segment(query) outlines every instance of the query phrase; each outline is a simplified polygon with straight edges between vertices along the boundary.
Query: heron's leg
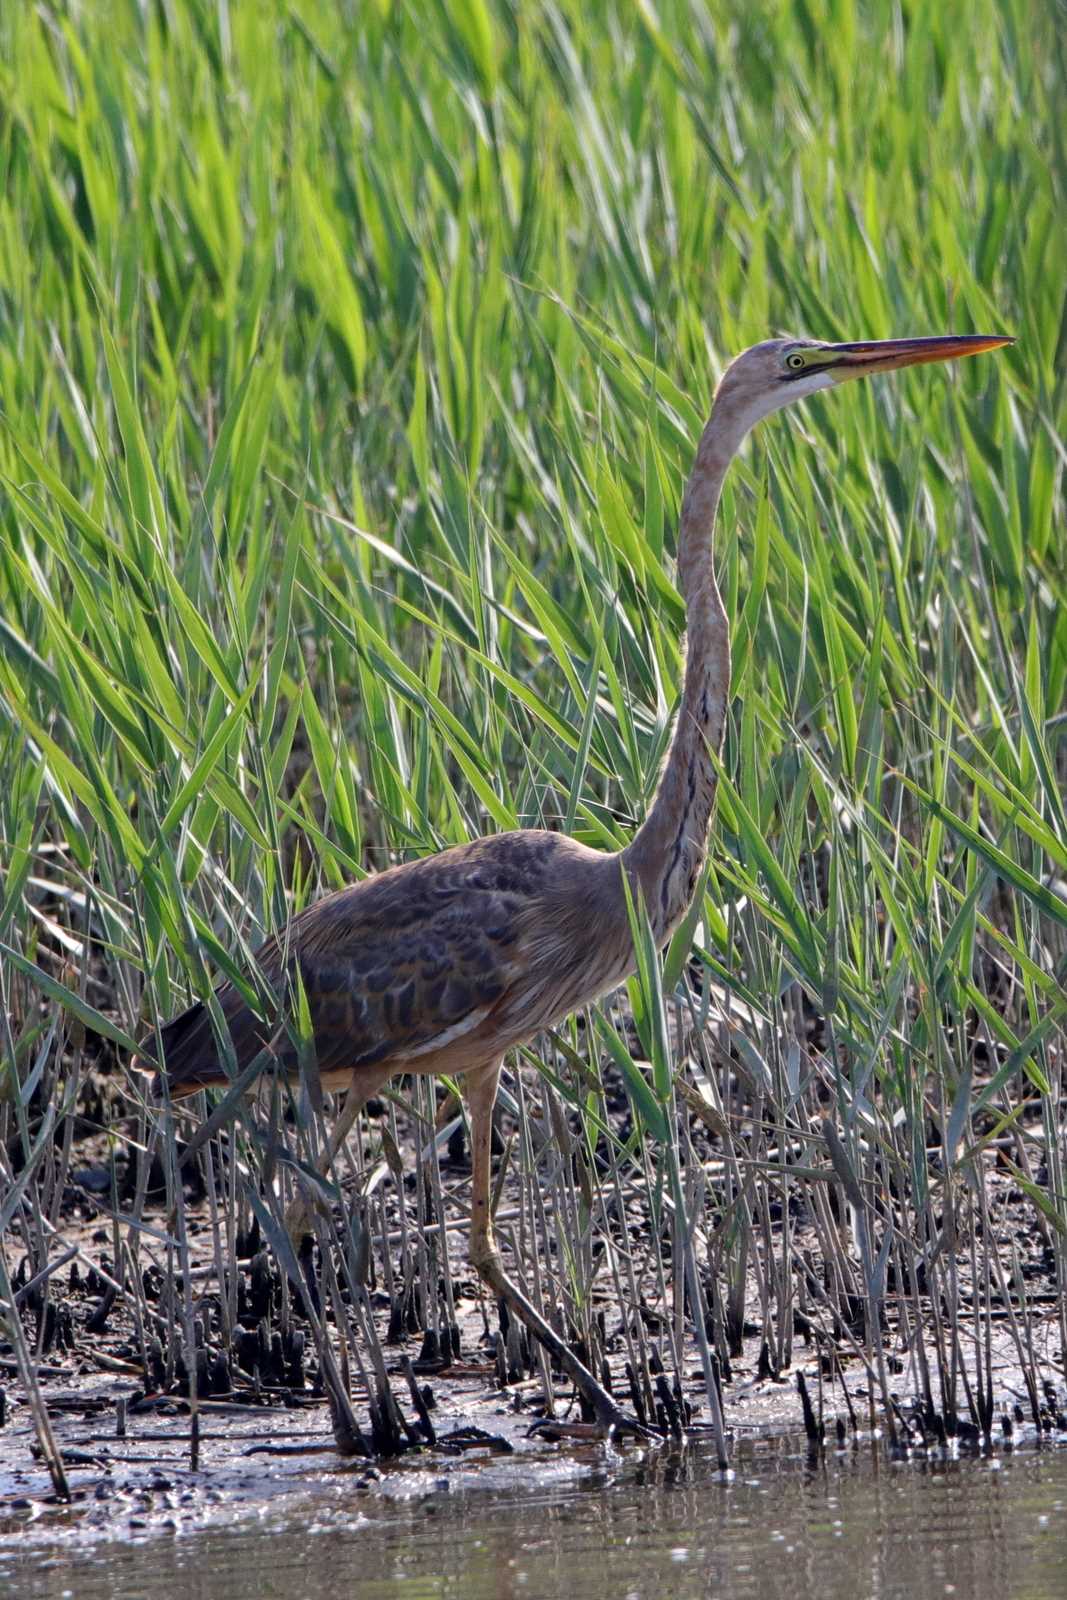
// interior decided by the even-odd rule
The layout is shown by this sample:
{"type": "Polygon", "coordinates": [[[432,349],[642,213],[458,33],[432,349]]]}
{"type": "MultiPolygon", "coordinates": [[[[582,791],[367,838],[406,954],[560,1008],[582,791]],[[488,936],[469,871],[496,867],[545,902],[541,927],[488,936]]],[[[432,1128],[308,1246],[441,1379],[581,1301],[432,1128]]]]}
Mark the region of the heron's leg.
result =
{"type": "Polygon", "coordinates": [[[486,1067],[467,1073],[464,1085],[470,1118],[472,1174],[471,1220],[469,1242],[470,1260],[482,1276],[482,1263],[494,1259],[498,1260],[490,1212],[492,1119],[502,1063],[502,1057],[486,1067]]]}
{"type": "MultiPolygon", "coordinates": [[[[371,1098],[394,1076],[394,1068],[371,1068],[353,1073],[353,1081],[326,1145],[315,1164],[316,1171],[323,1177],[327,1176],[338,1153],[342,1148],[360,1112],[371,1098]]],[[[286,1213],[286,1228],[294,1247],[298,1246],[303,1235],[310,1230],[311,1217],[316,1203],[305,1189],[295,1196],[286,1213]]]]}
{"type": "Polygon", "coordinates": [[[472,1155],[472,1194],[469,1259],[488,1288],[545,1348],[551,1357],[569,1377],[593,1409],[599,1429],[608,1434],[615,1432],[647,1434],[647,1430],[623,1413],[603,1387],[505,1273],[495,1243],[490,1212],[492,1115],[502,1062],[498,1060],[487,1067],[468,1072],[464,1083],[470,1115],[472,1155]]]}

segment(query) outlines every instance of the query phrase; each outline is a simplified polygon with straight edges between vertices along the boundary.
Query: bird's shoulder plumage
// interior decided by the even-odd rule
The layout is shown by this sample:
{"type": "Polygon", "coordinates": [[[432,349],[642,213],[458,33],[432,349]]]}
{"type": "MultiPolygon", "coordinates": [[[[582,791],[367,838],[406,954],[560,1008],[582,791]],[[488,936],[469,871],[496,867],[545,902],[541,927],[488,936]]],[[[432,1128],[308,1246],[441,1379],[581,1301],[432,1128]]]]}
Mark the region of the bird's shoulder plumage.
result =
{"type": "MultiPolygon", "coordinates": [[[[226,982],[216,991],[240,1069],[268,1044],[284,1072],[296,1076],[300,1059],[293,1023],[302,989],[311,1023],[316,1067],[325,1086],[354,1070],[395,1063],[417,1069],[449,1047],[494,1037],[503,1045],[536,1030],[518,1025],[530,1007],[523,1002],[554,988],[552,955],[570,942],[581,944],[596,868],[609,860],[563,835],[526,830],[489,837],[398,866],[328,895],[306,908],[256,952],[257,969],[275,996],[273,1025],[257,1015],[234,985],[226,982]]],[[[172,1094],[226,1081],[207,1008],[200,1003],[162,1029],[164,1064],[172,1094]]],[[[154,1041],[147,1040],[142,1053],[154,1055],[154,1041]]]]}

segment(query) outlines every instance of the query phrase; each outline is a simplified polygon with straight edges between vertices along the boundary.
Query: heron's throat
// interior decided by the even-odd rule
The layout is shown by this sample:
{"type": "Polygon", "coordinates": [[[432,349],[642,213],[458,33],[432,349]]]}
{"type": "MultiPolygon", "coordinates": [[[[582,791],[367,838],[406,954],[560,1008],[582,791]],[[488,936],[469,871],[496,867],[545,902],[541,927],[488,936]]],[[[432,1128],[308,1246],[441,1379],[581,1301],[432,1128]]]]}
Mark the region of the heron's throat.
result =
{"type": "Polygon", "coordinates": [[[715,798],[718,758],[722,747],[730,680],[730,626],[714,576],[712,534],[722,481],[732,450],[723,450],[716,436],[714,415],[702,439],[682,507],[678,552],[678,577],[686,605],[687,635],[684,685],[672,741],[650,812],[625,854],[628,866],[639,883],[655,935],[664,941],[683,918],[691,902],[706,855],[709,826],[715,798]]]}

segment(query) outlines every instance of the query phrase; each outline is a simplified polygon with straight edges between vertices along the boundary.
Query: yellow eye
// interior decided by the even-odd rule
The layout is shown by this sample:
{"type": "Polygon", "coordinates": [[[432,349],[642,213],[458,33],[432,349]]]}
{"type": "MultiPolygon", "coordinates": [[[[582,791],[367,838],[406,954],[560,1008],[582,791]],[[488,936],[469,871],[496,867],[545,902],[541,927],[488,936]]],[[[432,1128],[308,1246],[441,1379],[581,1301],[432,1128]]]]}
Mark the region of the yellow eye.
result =
{"type": "Polygon", "coordinates": [[[787,366],[793,370],[801,370],[805,365],[805,361],[803,355],[798,352],[794,352],[788,356],[786,362],[787,366]]]}

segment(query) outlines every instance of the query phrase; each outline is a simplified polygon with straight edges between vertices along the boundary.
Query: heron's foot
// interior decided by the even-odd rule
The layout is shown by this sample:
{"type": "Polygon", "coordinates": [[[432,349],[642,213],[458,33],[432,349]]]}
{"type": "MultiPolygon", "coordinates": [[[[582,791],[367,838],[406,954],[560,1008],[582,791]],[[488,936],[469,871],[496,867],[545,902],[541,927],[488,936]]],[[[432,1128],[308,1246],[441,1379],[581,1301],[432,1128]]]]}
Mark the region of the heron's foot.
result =
{"type": "Polygon", "coordinates": [[[597,1419],[592,1422],[563,1422],[550,1418],[540,1419],[527,1430],[527,1437],[539,1437],[552,1440],[597,1441],[631,1437],[652,1441],[661,1439],[663,1435],[632,1418],[611,1402],[607,1396],[608,1406],[601,1404],[596,1407],[597,1419]]]}
{"type": "Polygon", "coordinates": [[[481,1278],[515,1318],[543,1347],[558,1367],[566,1373],[592,1411],[595,1420],[588,1424],[556,1424],[547,1419],[544,1425],[534,1425],[533,1433],[542,1427],[560,1437],[562,1428],[581,1430],[567,1433],[572,1438],[614,1438],[627,1436],[653,1439],[660,1436],[622,1411],[604,1388],[530,1302],[508,1278],[490,1237],[487,1241],[472,1241],[471,1260],[481,1278]]]}
{"type": "Polygon", "coordinates": [[[588,1396],[593,1406],[595,1417],[594,1427],[600,1435],[609,1439],[621,1437],[632,1437],[650,1440],[660,1438],[659,1434],[622,1410],[607,1392],[598,1385],[599,1394],[588,1396]]]}

